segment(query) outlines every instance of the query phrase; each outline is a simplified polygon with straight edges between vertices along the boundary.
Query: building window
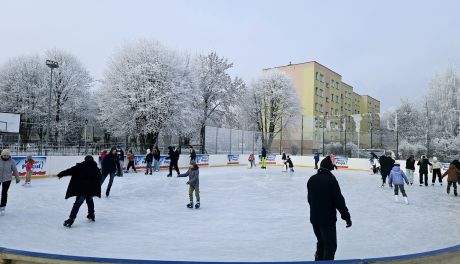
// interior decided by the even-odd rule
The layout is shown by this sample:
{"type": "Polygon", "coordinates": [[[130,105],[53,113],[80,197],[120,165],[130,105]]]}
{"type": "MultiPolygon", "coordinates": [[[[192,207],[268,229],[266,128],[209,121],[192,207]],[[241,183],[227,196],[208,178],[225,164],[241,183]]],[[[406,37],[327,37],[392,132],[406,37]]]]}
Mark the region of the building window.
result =
{"type": "Polygon", "coordinates": [[[320,76],[319,72],[316,72],[316,80],[318,81],[322,80],[320,78],[320,76]]]}

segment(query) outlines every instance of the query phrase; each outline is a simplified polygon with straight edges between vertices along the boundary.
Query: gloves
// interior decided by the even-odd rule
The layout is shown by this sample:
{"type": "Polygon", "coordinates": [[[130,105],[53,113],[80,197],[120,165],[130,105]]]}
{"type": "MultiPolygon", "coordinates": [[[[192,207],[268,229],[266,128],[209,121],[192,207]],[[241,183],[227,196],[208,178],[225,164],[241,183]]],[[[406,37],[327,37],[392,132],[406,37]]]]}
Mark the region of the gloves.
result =
{"type": "Polygon", "coordinates": [[[352,222],[351,219],[348,219],[346,222],[346,228],[348,228],[352,226],[352,222]]]}

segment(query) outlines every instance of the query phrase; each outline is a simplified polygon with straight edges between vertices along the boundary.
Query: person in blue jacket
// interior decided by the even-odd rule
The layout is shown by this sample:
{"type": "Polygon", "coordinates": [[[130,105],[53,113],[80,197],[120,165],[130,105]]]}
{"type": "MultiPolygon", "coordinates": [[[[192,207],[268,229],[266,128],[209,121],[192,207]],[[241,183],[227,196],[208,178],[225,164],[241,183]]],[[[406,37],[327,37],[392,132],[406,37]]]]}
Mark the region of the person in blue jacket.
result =
{"type": "Polygon", "coordinates": [[[314,154],[315,165],[315,169],[318,169],[318,165],[320,158],[320,154],[317,150],[314,154]]]}
{"type": "Polygon", "coordinates": [[[409,184],[409,182],[406,176],[402,170],[400,169],[400,165],[399,163],[395,163],[390,173],[389,180],[389,185],[393,184],[394,185],[394,189],[395,201],[398,201],[398,190],[400,190],[403,196],[406,204],[410,203],[409,202],[404,188],[404,183],[409,184]]]}

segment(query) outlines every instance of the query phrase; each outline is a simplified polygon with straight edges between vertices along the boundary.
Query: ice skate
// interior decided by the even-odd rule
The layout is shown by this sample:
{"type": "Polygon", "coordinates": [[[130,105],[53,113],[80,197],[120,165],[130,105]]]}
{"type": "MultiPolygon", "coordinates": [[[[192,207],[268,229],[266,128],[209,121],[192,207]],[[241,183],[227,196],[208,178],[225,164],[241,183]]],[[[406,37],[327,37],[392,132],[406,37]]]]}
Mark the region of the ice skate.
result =
{"type": "Polygon", "coordinates": [[[170,174],[168,174],[167,177],[172,177],[172,175],[170,174]]]}
{"type": "Polygon", "coordinates": [[[72,218],[70,218],[66,220],[63,225],[66,227],[70,228],[74,222],[74,219],[72,218]]]}
{"type": "Polygon", "coordinates": [[[187,208],[193,208],[193,202],[189,202],[191,203],[187,204],[187,208]]]}
{"type": "Polygon", "coordinates": [[[89,218],[89,220],[94,222],[95,220],[95,214],[93,213],[88,213],[87,218],[88,220],[89,218]]]}
{"type": "Polygon", "coordinates": [[[398,199],[398,195],[393,196],[395,197],[395,202],[396,202],[400,201],[398,199]]]}
{"type": "Polygon", "coordinates": [[[199,209],[200,207],[200,202],[197,202],[195,205],[195,209],[199,209]]]}
{"type": "Polygon", "coordinates": [[[0,207],[0,215],[3,216],[5,215],[5,207],[0,207]]]}
{"type": "Polygon", "coordinates": [[[407,206],[409,203],[408,198],[406,197],[404,197],[405,203],[407,206]]]}

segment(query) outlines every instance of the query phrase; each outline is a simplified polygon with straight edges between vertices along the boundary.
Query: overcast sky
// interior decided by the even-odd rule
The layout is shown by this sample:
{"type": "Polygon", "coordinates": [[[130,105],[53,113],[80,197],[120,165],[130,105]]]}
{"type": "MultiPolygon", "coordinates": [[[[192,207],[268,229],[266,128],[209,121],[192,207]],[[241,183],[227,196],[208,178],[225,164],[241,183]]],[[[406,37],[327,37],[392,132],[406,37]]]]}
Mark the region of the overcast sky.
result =
{"type": "Polygon", "coordinates": [[[0,64],[6,63],[9,58],[23,54],[43,53],[46,49],[55,47],[69,51],[78,57],[96,79],[101,79],[109,56],[124,43],[141,38],[154,38],[173,48],[186,50],[192,53],[203,53],[214,51],[234,62],[233,75],[239,75],[249,83],[260,74],[263,68],[315,60],[340,73],[344,81],[353,86],[358,93],[368,94],[382,101],[382,110],[397,104],[401,98],[419,98],[425,91],[432,75],[443,70],[450,64],[459,69],[460,61],[460,1],[387,1],[326,1],[293,1],[287,0],[267,1],[254,1],[216,0],[202,1],[182,0],[147,1],[125,0],[121,1],[81,0],[75,1],[51,0],[1,0],[0,5],[0,64]]]}

